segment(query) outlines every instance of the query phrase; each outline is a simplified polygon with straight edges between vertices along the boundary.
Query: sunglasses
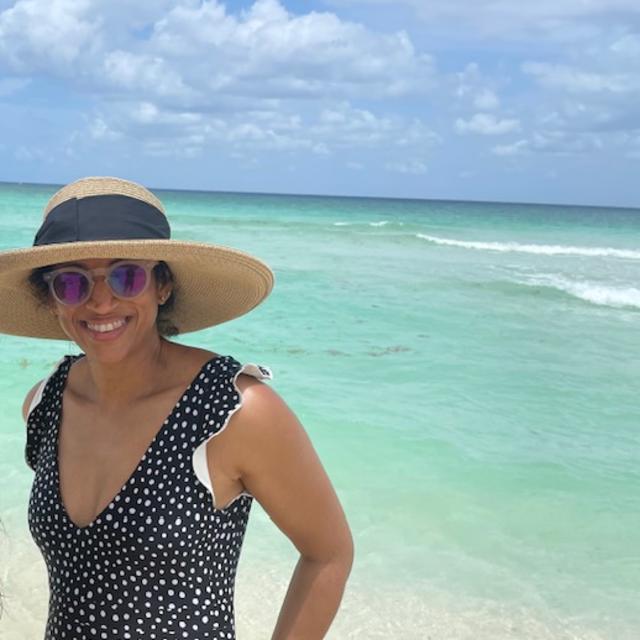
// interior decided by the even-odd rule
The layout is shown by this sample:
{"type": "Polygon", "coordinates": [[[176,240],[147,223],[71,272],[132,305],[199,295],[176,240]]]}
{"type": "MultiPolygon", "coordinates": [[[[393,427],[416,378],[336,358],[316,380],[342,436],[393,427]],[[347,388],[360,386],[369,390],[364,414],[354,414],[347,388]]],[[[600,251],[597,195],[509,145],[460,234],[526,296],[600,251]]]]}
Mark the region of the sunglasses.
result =
{"type": "Polygon", "coordinates": [[[127,299],[135,298],[143,293],[147,288],[151,279],[151,272],[157,261],[122,260],[104,268],[98,268],[89,270],[74,266],[58,268],[43,274],[44,281],[48,283],[51,293],[58,302],[64,305],[73,306],[82,304],[90,298],[95,284],[94,276],[104,276],[105,280],[113,295],[118,298],[127,299]]]}

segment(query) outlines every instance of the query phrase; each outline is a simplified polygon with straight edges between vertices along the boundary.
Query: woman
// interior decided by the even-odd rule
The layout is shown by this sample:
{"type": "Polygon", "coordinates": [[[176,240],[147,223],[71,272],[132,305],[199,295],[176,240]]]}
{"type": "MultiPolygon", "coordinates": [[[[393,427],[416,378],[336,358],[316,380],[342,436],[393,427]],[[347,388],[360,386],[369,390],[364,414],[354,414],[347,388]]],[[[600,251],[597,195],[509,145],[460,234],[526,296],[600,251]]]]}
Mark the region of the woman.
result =
{"type": "Polygon", "coordinates": [[[310,640],[324,636],[336,612],[352,562],[352,538],[338,499],[301,425],[279,396],[260,380],[271,377],[267,368],[240,364],[231,357],[170,342],[168,336],[214,325],[248,312],[269,294],[274,280],[270,269],[257,259],[233,249],[172,240],[161,202],[138,184],[111,178],[86,178],[65,187],[52,197],[32,248],[0,253],[1,332],[74,341],[83,353],[63,358],[50,377],[34,386],[23,403],[27,427],[27,462],[36,471],[29,504],[29,528],[46,561],[51,589],[46,639],[132,638],[205,640],[235,638],[233,599],[235,571],[252,500],[256,498],[301,553],[271,638],[310,640]]]}

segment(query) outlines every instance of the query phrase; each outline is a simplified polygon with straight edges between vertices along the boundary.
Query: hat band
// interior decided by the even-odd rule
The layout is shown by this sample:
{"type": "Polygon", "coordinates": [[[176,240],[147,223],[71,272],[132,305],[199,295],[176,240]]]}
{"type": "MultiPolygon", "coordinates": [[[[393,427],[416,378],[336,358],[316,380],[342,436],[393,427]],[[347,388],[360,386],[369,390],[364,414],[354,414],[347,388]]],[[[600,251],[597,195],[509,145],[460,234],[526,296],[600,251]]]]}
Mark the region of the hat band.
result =
{"type": "Polygon", "coordinates": [[[81,241],[152,239],[170,239],[170,228],[166,217],[160,210],[148,203],[125,195],[99,195],[67,200],[56,206],[49,212],[35,237],[33,245],[38,246],[81,241]]]}

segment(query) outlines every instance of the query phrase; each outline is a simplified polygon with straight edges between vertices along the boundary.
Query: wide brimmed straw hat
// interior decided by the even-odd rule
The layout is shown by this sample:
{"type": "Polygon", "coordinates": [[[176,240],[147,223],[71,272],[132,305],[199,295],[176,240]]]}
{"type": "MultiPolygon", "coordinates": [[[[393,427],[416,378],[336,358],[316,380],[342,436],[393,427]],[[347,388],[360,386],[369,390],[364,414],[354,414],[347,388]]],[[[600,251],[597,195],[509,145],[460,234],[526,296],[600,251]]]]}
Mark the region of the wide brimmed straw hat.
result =
{"type": "Polygon", "coordinates": [[[79,180],[64,187],[53,196],[45,208],[43,223],[36,235],[33,247],[0,252],[0,332],[15,335],[57,339],[68,339],[58,323],[57,317],[47,311],[31,289],[28,279],[33,269],[49,265],[95,258],[150,259],[166,261],[175,277],[176,302],[168,317],[181,334],[216,325],[245,314],[263,301],[270,293],[274,280],[273,273],[265,263],[254,257],[236,249],[204,243],[171,240],[169,224],[162,204],[149,190],[135,183],[112,177],[92,177],[79,180]]]}

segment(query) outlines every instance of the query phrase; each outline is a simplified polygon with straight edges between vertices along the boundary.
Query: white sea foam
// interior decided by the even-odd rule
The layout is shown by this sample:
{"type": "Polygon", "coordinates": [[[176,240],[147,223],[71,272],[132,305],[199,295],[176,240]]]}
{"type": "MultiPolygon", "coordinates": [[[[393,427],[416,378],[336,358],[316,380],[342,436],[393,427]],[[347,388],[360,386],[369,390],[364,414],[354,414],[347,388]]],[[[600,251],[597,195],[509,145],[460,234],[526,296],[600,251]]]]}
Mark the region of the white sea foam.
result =
{"type": "Polygon", "coordinates": [[[547,255],[585,256],[590,257],[612,257],[636,260],[640,260],[640,251],[605,247],[582,247],[558,245],[524,244],[513,242],[489,242],[465,241],[439,237],[418,233],[417,237],[439,245],[453,246],[470,249],[503,252],[514,252],[547,255]]]}
{"type": "Polygon", "coordinates": [[[585,281],[574,281],[562,276],[547,274],[540,274],[519,282],[529,286],[540,286],[549,287],[569,294],[575,297],[594,304],[619,308],[640,308],[640,289],[629,287],[618,287],[585,281]]]}
{"type": "Polygon", "coordinates": [[[404,226],[404,222],[397,221],[381,220],[383,221],[363,222],[347,222],[343,221],[335,222],[334,221],[333,226],[352,226],[360,224],[361,225],[367,225],[373,227],[382,227],[393,223],[395,225],[400,226],[404,226]]]}

